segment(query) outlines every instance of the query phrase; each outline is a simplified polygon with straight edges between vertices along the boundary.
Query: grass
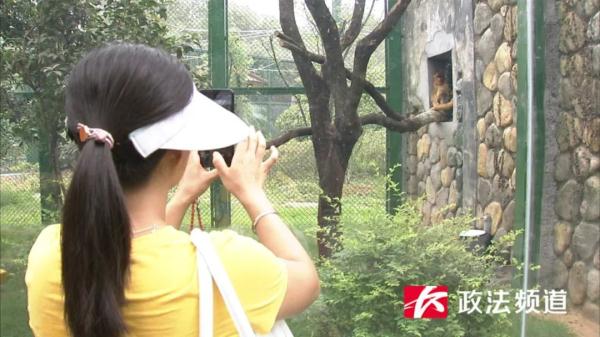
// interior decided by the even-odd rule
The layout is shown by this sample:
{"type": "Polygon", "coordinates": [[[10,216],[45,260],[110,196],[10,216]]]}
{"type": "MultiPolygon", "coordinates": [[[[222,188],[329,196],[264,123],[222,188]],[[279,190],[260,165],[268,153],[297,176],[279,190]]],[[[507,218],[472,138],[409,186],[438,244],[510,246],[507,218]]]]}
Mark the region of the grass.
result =
{"type": "MultiPolygon", "coordinates": [[[[527,330],[526,337],[577,337],[565,324],[531,315],[529,315],[527,319],[527,330]]],[[[514,326],[513,335],[516,336],[518,326],[516,323],[514,326]]]]}
{"type": "Polygon", "coordinates": [[[8,271],[8,276],[6,280],[0,287],[0,336],[7,337],[21,337],[32,336],[28,326],[27,303],[24,279],[28,252],[38,234],[42,229],[41,225],[3,224],[0,228],[0,267],[8,271]]]}

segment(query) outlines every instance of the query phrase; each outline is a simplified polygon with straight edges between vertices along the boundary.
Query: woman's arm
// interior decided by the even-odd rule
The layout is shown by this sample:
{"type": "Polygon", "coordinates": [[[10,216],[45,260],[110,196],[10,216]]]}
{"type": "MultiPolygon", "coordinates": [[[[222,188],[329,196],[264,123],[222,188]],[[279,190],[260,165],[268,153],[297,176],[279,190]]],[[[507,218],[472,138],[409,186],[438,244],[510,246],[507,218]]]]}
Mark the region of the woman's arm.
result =
{"type": "Polygon", "coordinates": [[[180,195],[176,192],[174,196],[170,199],[166,207],[166,223],[178,229],[180,228],[183,219],[188,208],[191,204],[192,200],[184,196],[180,195]]]}
{"type": "MultiPolygon", "coordinates": [[[[290,317],[301,312],[314,302],[319,295],[320,289],[318,273],[311,258],[291,231],[278,215],[270,214],[260,219],[256,227],[256,231],[260,242],[286,263],[288,278],[288,287],[282,305],[278,314],[278,319],[290,317]]],[[[260,193],[241,201],[251,219],[255,219],[260,213],[274,208],[264,193],[260,193]]]]}
{"type": "Polygon", "coordinates": [[[195,199],[207,190],[211,182],[217,178],[218,174],[216,170],[207,170],[202,167],[198,153],[195,151],[191,151],[188,160],[185,170],[175,193],[166,206],[166,223],[176,228],[179,228],[188,208],[195,199]]]}
{"type": "MultiPolygon", "coordinates": [[[[299,313],[309,306],[318,296],[320,291],[318,274],[312,260],[299,242],[290,230],[276,214],[269,214],[259,219],[256,229],[260,242],[286,263],[288,278],[288,287],[282,305],[278,314],[278,318],[284,318],[299,313]]],[[[262,162],[266,149],[266,142],[261,132],[252,132],[247,140],[237,145],[231,166],[227,167],[222,157],[217,153],[213,153],[213,163],[219,174],[224,185],[242,204],[253,222],[260,214],[274,210],[263,189],[264,182],[270,169],[277,160],[278,152],[275,147],[271,148],[271,155],[266,161],[262,162]]]]}

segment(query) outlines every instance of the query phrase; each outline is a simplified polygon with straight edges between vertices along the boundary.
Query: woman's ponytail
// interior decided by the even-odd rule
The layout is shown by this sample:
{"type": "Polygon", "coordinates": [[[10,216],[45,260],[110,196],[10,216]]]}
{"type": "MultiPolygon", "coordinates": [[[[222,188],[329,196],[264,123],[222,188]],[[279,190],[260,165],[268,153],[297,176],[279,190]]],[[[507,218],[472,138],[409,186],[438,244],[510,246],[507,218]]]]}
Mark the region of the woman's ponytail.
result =
{"type": "Polygon", "coordinates": [[[71,71],[65,94],[65,105],[68,132],[80,148],[80,156],[64,203],[61,246],[62,250],[62,277],[65,299],[65,320],[73,337],[115,337],[124,335],[126,327],[120,308],[125,304],[124,292],[128,278],[131,246],[131,224],[126,207],[124,191],[133,190],[146,184],[164,156],[165,150],[156,151],[146,158],[141,156],[127,137],[132,131],[164,119],[183,109],[192,95],[193,84],[187,69],[172,56],[162,51],[142,45],[116,43],[91,51],[71,71]],[[92,128],[102,128],[102,132],[94,130],[92,139],[86,139],[88,131],[83,123],[92,128]],[[83,129],[85,137],[75,137],[83,129]]]}
{"type": "Polygon", "coordinates": [[[131,244],[130,220],[126,209],[124,196],[109,145],[91,140],[83,143],[80,155],[65,201],[63,212],[61,247],[62,251],[62,279],[65,296],[65,317],[73,337],[115,337],[122,336],[126,329],[120,308],[124,301],[124,289],[127,281],[131,244]]]}

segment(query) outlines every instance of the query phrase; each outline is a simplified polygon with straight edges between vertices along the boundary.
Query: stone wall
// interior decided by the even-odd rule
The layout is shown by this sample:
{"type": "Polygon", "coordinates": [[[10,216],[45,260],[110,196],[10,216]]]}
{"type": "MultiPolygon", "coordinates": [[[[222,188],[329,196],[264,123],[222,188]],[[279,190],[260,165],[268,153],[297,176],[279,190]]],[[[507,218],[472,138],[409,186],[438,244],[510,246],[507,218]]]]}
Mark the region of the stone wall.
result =
{"type": "Polygon", "coordinates": [[[517,137],[516,118],[516,88],[517,68],[516,64],[517,8],[516,1],[508,0],[478,0],[474,12],[474,26],[476,58],[477,90],[477,109],[478,119],[476,124],[478,145],[477,166],[477,189],[476,214],[479,217],[490,215],[492,222],[491,234],[499,236],[509,231],[513,225],[515,207],[514,194],[515,190],[517,137]]]}
{"type": "MultiPolygon", "coordinates": [[[[405,190],[412,197],[424,196],[423,212],[425,225],[460,212],[471,210],[481,219],[488,214],[492,221],[492,233],[497,237],[511,230],[514,222],[515,202],[517,134],[516,122],[517,84],[517,0],[428,1],[411,2],[402,22],[405,88],[403,95],[409,111],[420,111],[429,108],[427,72],[422,69],[429,55],[452,49],[455,92],[455,118],[452,122],[431,124],[405,136],[404,170],[405,190]]],[[[568,289],[570,306],[582,308],[594,318],[600,315],[600,0],[553,0],[546,3],[545,42],[546,80],[554,82],[545,84],[546,167],[535,172],[544,174],[543,199],[540,258],[542,287],[568,289]]]]}
{"type": "MultiPolygon", "coordinates": [[[[463,166],[465,149],[464,138],[473,138],[469,131],[474,135],[474,83],[473,36],[469,33],[472,29],[472,1],[428,1],[412,2],[402,19],[404,67],[406,87],[405,99],[409,103],[407,109],[411,111],[422,111],[430,107],[429,83],[431,74],[427,72],[427,58],[449,51],[452,51],[452,68],[455,104],[453,121],[436,123],[423,127],[416,132],[406,135],[406,150],[404,162],[405,191],[413,197],[426,196],[422,208],[425,223],[438,222],[444,217],[454,215],[463,205],[463,166]],[[473,126],[465,128],[469,123],[473,126]]],[[[474,151],[465,151],[472,156],[474,151]]],[[[474,165],[471,171],[475,171],[474,165]]]]}
{"type": "Polygon", "coordinates": [[[597,318],[600,314],[600,260],[598,244],[600,235],[600,0],[556,0],[560,22],[560,30],[559,39],[560,71],[559,103],[560,113],[557,123],[556,138],[559,154],[555,157],[554,175],[557,191],[554,210],[558,219],[554,226],[553,250],[556,257],[553,267],[553,287],[567,289],[571,304],[583,307],[584,311],[597,318]]]}
{"type": "MultiPolygon", "coordinates": [[[[452,122],[431,124],[407,136],[405,163],[406,191],[410,196],[425,196],[422,209],[425,223],[435,222],[461,211],[473,211],[479,218],[487,214],[492,218],[492,233],[505,233],[511,229],[514,217],[515,165],[516,139],[516,0],[476,0],[472,2],[446,1],[441,5],[436,1],[424,1],[409,9],[403,20],[403,26],[421,29],[406,30],[403,40],[408,57],[406,77],[427,83],[428,79],[423,77],[420,64],[426,61],[428,45],[434,43],[435,28],[453,36],[456,42],[462,37],[465,42],[460,44],[456,43],[453,48],[455,81],[455,118],[452,122]],[[429,7],[443,6],[440,17],[435,17],[440,11],[429,7]],[[455,23],[453,14],[458,11],[462,11],[457,18],[455,23]],[[462,17],[467,18],[467,22],[458,22],[462,17]],[[471,103],[473,109],[464,108],[471,103]],[[434,28],[427,24],[436,22],[434,28]],[[464,84],[471,80],[471,87],[464,84]],[[474,186],[466,191],[463,187],[474,186]]],[[[422,85],[410,81],[407,98],[413,111],[429,107],[428,97],[422,85]]]]}

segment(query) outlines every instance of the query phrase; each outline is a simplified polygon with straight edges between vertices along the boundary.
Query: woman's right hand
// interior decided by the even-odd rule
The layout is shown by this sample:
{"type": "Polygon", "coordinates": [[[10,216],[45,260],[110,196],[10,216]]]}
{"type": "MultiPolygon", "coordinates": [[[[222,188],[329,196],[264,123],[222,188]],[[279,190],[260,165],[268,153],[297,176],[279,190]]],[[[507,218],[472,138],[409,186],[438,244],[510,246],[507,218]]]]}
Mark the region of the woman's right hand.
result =
{"type": "Polygon", "coordinates": [[[277,160],[279,153],[276,147],[272,146],[269,158],[263,162],[263,158],[266,151],[266,141],[263,135],[260,131],[256,132],[252,126],[251,131],[247,139],[236,145],[235,151],[232,160],[231,166],[227,166],[222,156],[217,152],[213,152],[213,164],[218,173],[225,188],[237,198],[243,205],[255,198],[264,195],[263,185],[270,170],[277,160]]]}

